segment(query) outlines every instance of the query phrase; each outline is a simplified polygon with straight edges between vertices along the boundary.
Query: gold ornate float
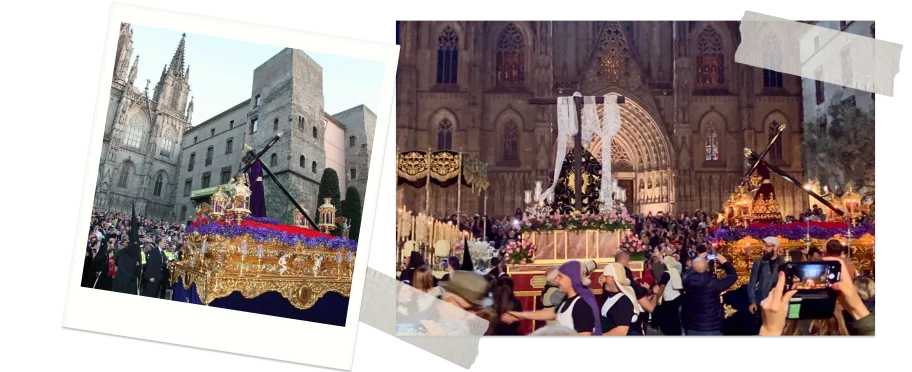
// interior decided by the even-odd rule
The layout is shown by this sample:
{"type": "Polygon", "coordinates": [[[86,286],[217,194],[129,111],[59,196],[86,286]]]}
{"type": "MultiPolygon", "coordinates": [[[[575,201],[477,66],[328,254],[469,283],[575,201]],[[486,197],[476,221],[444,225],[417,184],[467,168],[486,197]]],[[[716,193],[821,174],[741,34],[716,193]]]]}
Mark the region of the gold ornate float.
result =
{"type": "Polygon", "coordinates": [[[236,291],[241,293],[245,298],[251,299],[270,291],[278,292],[295,307],[302,310],[310,308],[327,292],[336,292],[346,297],[350,295],[352,270],[355,262],[355,253],[350,251],[332,250],[325,248],[306,248],[300,244],[289,246],[277,241],[258,243],[246,236],[229,238],[213,235],[202,235],[195,232],[187,237],[188,251],[182,260],[171,265],[171,285],[183,278],[183,287],[189,291],[191,284],[196,284],[197,292],[202,303],[207,305],[219,298],[225,297],[236,291]]]}

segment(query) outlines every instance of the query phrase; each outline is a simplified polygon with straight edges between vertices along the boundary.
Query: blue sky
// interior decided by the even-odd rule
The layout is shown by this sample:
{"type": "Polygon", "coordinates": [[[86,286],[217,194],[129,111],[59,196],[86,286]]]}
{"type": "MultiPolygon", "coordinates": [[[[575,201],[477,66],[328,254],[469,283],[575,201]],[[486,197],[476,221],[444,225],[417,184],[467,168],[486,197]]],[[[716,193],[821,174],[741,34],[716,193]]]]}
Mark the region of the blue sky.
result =
{"type": "MultiPolygon", "coordinates": [[[[250,97],[254,69],[282,50],[283,46],[268,45],[188,33],[186,39],[185,63],[190,66],[190,78],[191,96],[195,96],[192,124],[196,125],[228,109],[250,97]]],[[[383,64],[379,62],[303,50],[323,68],[324,110],[332,115],[361,104],[365,105],[374,112],[378,112],[383,74],[383,64]]],[[[133,24],[133,58],[140,56],[138,75],[134,85],[143,90],[147,79],[151,80],[150,92],[160,78],[162,68],[170,62],[181,38],[182,31],[154,28],[133,24]]]]}

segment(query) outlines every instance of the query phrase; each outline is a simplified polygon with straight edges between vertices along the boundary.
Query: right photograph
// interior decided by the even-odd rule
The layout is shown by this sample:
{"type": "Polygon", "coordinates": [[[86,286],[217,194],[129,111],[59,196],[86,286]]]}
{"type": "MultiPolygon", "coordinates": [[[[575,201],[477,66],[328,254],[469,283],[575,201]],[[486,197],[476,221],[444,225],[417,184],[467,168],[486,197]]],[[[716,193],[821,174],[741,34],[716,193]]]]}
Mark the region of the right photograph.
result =
{"type": "Polygon", "coordinates": [[[875,157],[875,94],[776,71],[778,65],[794,62],[812,70],[823,48],[843,48],[840,71],[819,70],[813,76],[846,75],[851,69],[849,46],[827,45],[833,30],[874,39],[874,21],[802,21],[808,30],[796,40],[769,40],[770,45],[784,45],[782,55],[763,56],[769,69],[735,62],[742,36],[740,21],[399,21],[396,25],[400,56],[396,87],[397,187],[397,279],[416,291],[399,291],[399,319],[436,319],[396,324],[400,334],[427,335],[463,334],[452,305],[489,321],[488,336],[542,335],[874,335],[875,157]]]}

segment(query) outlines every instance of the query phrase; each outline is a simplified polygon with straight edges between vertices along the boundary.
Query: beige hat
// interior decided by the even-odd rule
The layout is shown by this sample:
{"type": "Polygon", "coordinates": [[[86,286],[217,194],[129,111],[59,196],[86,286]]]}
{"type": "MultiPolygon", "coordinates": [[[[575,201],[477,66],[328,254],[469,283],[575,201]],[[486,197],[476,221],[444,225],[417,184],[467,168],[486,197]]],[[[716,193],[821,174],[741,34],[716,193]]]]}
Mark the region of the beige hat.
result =
{"type": "Polygon", "coordinates": [[[581,281],[583,285],[588,286],[591,284],[590,275],[597,267],[596,261],[592,260],[588,260],[581,265],[581,281]]]}
{"type": "Polygon", "coordinates": [[[780,242],[778,238],[778,237],[771,236],[763,239],[764,242],[768,244],[774,245],[774,246],[778,247],[780,246],[780,242]]]}
{"type": "Polygon", "coordinates": [[[446,291],[462,298],[472,304],[485,307],[493,305],[493,299],[488,297],[489,287],[488,281],[482,276],[474,272],[468,271],[455,271],[450,274],[450,280],[442,282],[439,285],[446,291]]]}

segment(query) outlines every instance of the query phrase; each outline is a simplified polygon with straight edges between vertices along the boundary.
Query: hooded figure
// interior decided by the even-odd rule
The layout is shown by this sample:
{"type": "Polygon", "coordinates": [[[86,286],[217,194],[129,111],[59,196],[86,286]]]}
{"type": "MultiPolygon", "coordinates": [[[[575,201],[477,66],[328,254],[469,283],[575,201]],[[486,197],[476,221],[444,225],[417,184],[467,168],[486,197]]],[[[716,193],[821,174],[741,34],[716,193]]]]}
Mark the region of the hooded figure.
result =
{"type": "Polygon", "coordinates": [[[639,315],[643,310],[637,300],[635,292],[631,285],[630,279],[626,275],[623,265],[616,263],[610,263],[605,266],[603,273],[598,279],[604,291],[604,302],[600,312],[602,325],[604,334],[615,335],[643,335],[642,330],[638,321],[639,315]]]}
{"type": "MultiPolygon", "coordinates": [[[[579,261],[571,260],[560,266],[559,270],[560,274],[569,278],[571,287],[579,298],[577,299],[567,299],[573,301],[582,300],[591,308],[594,319],[594,327],[592,335],[602,335],[602,329],[599,309],[594,295],[590,288],[583,284],[582,278],[580,274],[583,270],[579,261]]],[[[572,311],[567,311],[558,314],[558,322],[566,326],[566,321],[562,321],[562,317],[572,317],[572,311]]],[[[572,302],[570,308],[575,307],[572,302]]]]}
{"type": "Polygon", "coordinates": [[[112,291],[131,294],[137,294],[137,283],[136,279],[140,268],[139,263],[141,259],[141,254],[138,235],[139,225],[135,212],[135,204],[132,208],[132,216],[130,221],[129,242],[127,247],[118,252],[115,259],[116,271],[112,291]]]}

